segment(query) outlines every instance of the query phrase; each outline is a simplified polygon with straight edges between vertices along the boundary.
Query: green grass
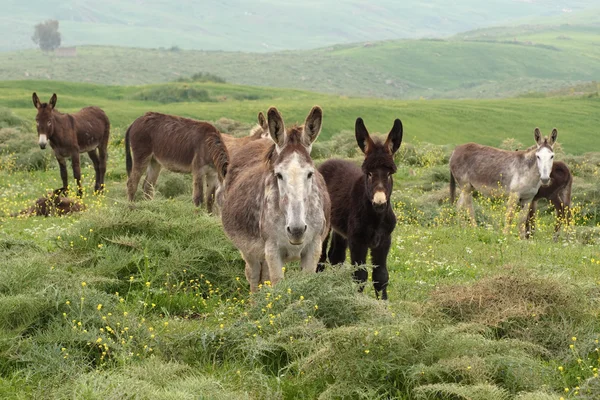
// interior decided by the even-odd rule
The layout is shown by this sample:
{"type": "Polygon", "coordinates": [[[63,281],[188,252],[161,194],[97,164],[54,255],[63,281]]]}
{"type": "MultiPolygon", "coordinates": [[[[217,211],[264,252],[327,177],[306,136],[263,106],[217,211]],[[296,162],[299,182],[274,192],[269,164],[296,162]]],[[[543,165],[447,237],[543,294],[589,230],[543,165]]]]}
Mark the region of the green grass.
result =
{"type": "MultiPolygon", "coordinates": [[[[332,44],[406,37],[443,36],[492,24],[506,23],[520,17],[560,16],[563,3],[557,0],[547,0],[540,4],[495,0],[487,2],[484,7],[476,0],[460,0],[451,4],[442,0],[423,2],[412,0],[400,3],[390,0],[378,0],[367,5],[357,0],[341,0],[336,2],[294,1],[289,2],[237,0],[226,3],[205,3],[200,5],[190,0],[175,4],[162,0],[140,3],[135,2],[125,3],[115,0],[94,3],[71,0],[58,4],[37,0],[32,0],[25,5],[15,0],[4,1],[3,14],[0,21],[4,28],[0,43],[0,51],[34,46],[30,39],[35,24],[50,18],[58,18],[64,45],[114,45],[136,47],[179,47],[189,49],[242,51],[265,51],[314,48],[332,44]]],[[[572,8],[576,11],[598,6],[591,0],[579,0],[572,8]]]]}
{"type": "MultiPolygon", "coordinates": [[[[559,131],[559,141],[568,154],[580,154],[594,149],[598,140],[592,133],[600,123],[597,109],[600,102],[598,98],[530,98],[499,100],[423,101],[407,101],[349,98],[292,90],[259,88],[225,84],[205,83],[174,83],[163,86],[122,87],[41,81],[0,82],[0,106],[8,107],[19,117],[26,120],[32,130],[36,111],[31,102],[31,95],[34,90],[46,102],[54,91],[58,94],[57,108],[64,112],[73,112],[84,106],[95,105],[102,107],[110,118],[114,136],[122,139],[125,128],[138,117],[151,110],[211,121],[227,118],[250,124],[256,122],[256,115],[274,105],[281,110],[287,123],[302,123],[311,107],[317,103],[325,109],[322,139],[328,139],[340,131],[347,131],[353,137],[354,122],[358,116],[363,117],[370,130],[388,133],[394,118],[401,118],[405,127],[405,140],[412,142],[426,142],[442,145],[454,145],[472,141],[496,146],[509,137],[527,145],[533,142],[533,129],[538,125],[546,135],[555,126],[559,131]],[[212,102],[161,103],[132,100],[143,93],[149,92],[163,93],[186,87],[206,91],[212,102]]],[[[32,148],[34,148],[35,135],[28,135],[32,148]]]]}
{"type": "MultiPolygon", "coordinates": [[[[345,99],[303,92],[240,87],[220,84],[196,84],[216,99],[227,92],[228,101],[160,104],[129,99],[144,88],[41,82],[13,82],[0,84],[0,106],[10,105],[15,112],[0,108],[0,118],[8,127],[0,128],[0,398],[102,399],[123,398],[158,399],[204,398],[217,399],[312,399],[355,398],[520,400],[598,398],[600,265],[600,153],[589,153],[592,143],[573,152],[566,141],[557,157],[567,162],[574,174],[573,199],[574,223],[553,242],[553,213],[542,203],[535,238],[521,242],[514,228],[509,236],[502,235],[504,201],[475,198],[478,227],[467,226],[448,203],[448,139],[480,138],[498,146],[506,136],[497,137],[497,112],[510,124],[525,124],[527,114],[564,115],[591,110],[597,99],[555,98],[490,101],[397,101],[345,99]],[[333,155],[361,159],[351,130],[356,113],[363,109],[383,132],[399,110],[414,116],[405,121],[405,140],[398,154],[393,199],[398,220],[388,261],[390,273],[389,303],[377,301],[369,284],[362,295],[351,281],[351,267],[329,268],[324,274],[306,275],[290,264],[284,281],[250,296],[244,274],[244,262],[222,230],[220,220],[192,207],[190,176],[164,172],[159,179],[156,198],[130,207],[125,198],[125,173],[122,135],[131,118],[148,109],[239,119],[241,123],[223,119],[216,122],[223,129],[245,129],[269,101],[281,106],[285,116],[304,117],[315,98],[324,106],[326,133],[318,139],[312,152],[318,163],[333,155]],[[23,156],[43,151],[36,149],[31,121],[30,93],[36,84],[44,97],[55,84],[69,94],[59,97],[58,104],[75,109],[88,102],[102,104],[113,121],[105,195],[91,195],[93,170],[88,161],[82,164],[85,212],[67,217],[11,218],[7,215],[29,205],[44,192],[61,184],[55,161],[39,168],[29,168],[23,156]],[[440,126],[462,119],[465,127],[437,145],[408,133],[421,121],[440,126]],[[265,96],[260,100],[232,100],[234,93],[265,96]]],[[[580,119],[591,126],[595,121],[588,116],[580,119]]],[[[582,140],[590,127],[575,136],[582,140]]]]}

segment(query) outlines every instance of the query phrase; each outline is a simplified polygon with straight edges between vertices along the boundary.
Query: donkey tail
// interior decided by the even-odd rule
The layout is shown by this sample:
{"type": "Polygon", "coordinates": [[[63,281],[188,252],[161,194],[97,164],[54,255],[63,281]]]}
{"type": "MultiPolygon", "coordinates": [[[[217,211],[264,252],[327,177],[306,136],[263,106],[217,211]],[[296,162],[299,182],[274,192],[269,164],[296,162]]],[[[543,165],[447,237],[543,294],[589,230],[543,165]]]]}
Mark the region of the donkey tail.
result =
{"type": "Polygon", "coordinates": [[[132,160],[130,144],[130,138],[129,140],[131,126],[129,126],[126,132],[125,137],[125,147],[126,165],[127,175],[129,176],[131,172],[132,168],[132,160]]]}
{"type": "Polygon", "coordinates": [[[221,134],[217,131],[215,131],[210,133],[206,139],[206,141],[208,152],[217,172],[219,182],[222,184],[226,176],[229,163],[229,155],[226,147],[222,139],[221,134]]]}
{"type": "Polygon", "coordinates": [[[456,185],[456,181],[454,176],[451,171],[450,174],[450,203],[453,204],[455,200],[456,185]]]}

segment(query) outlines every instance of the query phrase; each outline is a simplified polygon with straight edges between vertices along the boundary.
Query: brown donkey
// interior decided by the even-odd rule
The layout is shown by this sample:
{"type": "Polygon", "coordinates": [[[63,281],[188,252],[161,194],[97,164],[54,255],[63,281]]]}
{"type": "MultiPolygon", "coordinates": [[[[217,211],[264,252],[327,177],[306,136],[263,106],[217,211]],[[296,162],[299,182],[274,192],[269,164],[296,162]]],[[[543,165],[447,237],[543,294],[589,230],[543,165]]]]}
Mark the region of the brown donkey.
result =
{"type": "MultiPolygon", "coordinates": [[[[129,127],[125,136],[126,158],[126,165],[128,174],[127,189],[129,201],[134,201],[136,191],[143,172],[147,170],[143,187],[146,198],[152,198],[154,194],[154,189],[162,167],[174,172],[191,173],[193,178],[193,203],[199,207],[203,199],[203,176],[207,176],[209,182],[223,179],[227,171],[228,159],[228,154],[219,131],[212,125],[208,123],[175,116],[152,112],[148,112],[134,121],[129,127]]],[[[209,196],[207,200],[207,209],[211,213],[213,201],[209,196]]]]}
{"type": "Polygon", "coordinates": [[[555,234],[559,233],[562,223],[569,224],[570,220],[571,189],[573,180],[571,172],[565,163],[560,161],[553,162],[552,170],[550,174],[550,184],[547,186],[541,186],[530,204],[528,218],[526,222],[526,237],[529,237],[535,231],[535,222],[537,203],[539,199],[544,198],[550,201],[555,208],[556,214],[555,234]]]}
{"type": "MultiPolygon", "coordinates": [[[[553,130],[550,138],[544,138],[539,129],[535,127],[534,134],[536,145],[525,151],[508,151],[472,143],[457,146],[450,157],[450,201],[454,202],[456,187],[461,191],[457,206],[460,209],[467,206],[472,224],[476,225],[471,193],[474,189],[486,195],[492,195],[499,191],[509,196],[504,234],[508,234],[515,211],[518,205],[521,209],[530,204],[541,185],[549,185],[554,154],[553,147],[558,134],[557,129],[553,130]]],[[[526,237],[525,226],[526,215],[523,217],[519,227],[521,237],[526,237]]]]}
{"type": "Polygon", "coordinates": [[[19,212],[11,214],[12,217],[23,216],[42,216],[46,217],[51,216],[61,216],[77,212],[84,211],[86,208],[84,204],[74,199],[63,196],[63,189],[61,188],[48,193],[44,196],[37,199],[34,205],[19,212]]]}
{"type": "Polygon", "coordinates": [[[275,284],[283,278],[283,263],[299,259],[302,271],[315,273],[321,245],[329,229],[330,202],[324,180],[315,167],[310,156],[311,146],[321,131],[322,110],[315,105],[309,114],[303,126],[296,126],[286,129],[281,115],[276,108],[270,108],[267,113],[269,133],[272,139],[260,139],[248,143],[233,156],[223,185],[222,220],[225,231],[241,253],[246,263],[245,273],[252,292],[256,291],[261,282],[270,281],[275,284]]]}
{"type": "MultiPolygon", "coordinates": [[[[320,271],[328,257],[331,264],[343,263],[346,258],[346,250],[349,246],[352,264],[359,266],[366,264],[367,254],[370,248],[373,267],[372,276],[377,297],[387,300],[387,286],[389,278],[387,267],[387,258],[391,245],[391,236],[396,224],[396,218],[390,201],[394,181],[392,176],[397,170],[393,157],[402,143],[403,129],[400,119],[396,119],[384,143],[372,139],[365,126],[362,118],[357,118],[355,132],[358,145],[365,155],[361,169],[352,162],[334,159],[326,161],[319,168],[326,182],[332,205],[332,216],[331,220],[332,232],[331,245],[328,253],[327,248],[329,235],[323,243],[319,267],[320,271]]],[[[367,281],[367,270],[357,269],[354,274],[356,280],[362,283],[367,281]]]]}
{"type": "MultiPolygon", "coordinates": [[[[229,157],[230,158],[237,152],[244,149],[245,145],[253,141],[264,138],[269,138],[269,133],[267,123],[263,113],[259,111],[258,118],[258,124],[251,130],[249,135],[241,137],[235,137],[231,135],[222,133],[221,134],[223,141],[228,151],[229,157]]],[[[221,195],[220,185],[218,181],[207,179],[207,197],[214,199],[218,206],[221,201],[217,201],[217,196],[221,195]]]]}
{"type": "Polygon", "coordinates": [[[93,163],[95,171],[95,191],[101,191],[104,186],[107,158],[107,149],[110,131],[110,122],[104,111],[97,107],[86,107],[73,114],[63,114],[56,110],[57,95],[53,93],[49,103],[41,103],[35,91],[32,96],[34,106],[37,110],[36,120],[38,135],[38,142],[41,149],[45,149],[48,141],[59,164],[63,186],[61,190],[66,193],[68,185],[68,176],[65,158],[71,158],[73,173],[77,183],[79,197],[82,193],[80,163],[80,153],[87,152],[93,163]]]}

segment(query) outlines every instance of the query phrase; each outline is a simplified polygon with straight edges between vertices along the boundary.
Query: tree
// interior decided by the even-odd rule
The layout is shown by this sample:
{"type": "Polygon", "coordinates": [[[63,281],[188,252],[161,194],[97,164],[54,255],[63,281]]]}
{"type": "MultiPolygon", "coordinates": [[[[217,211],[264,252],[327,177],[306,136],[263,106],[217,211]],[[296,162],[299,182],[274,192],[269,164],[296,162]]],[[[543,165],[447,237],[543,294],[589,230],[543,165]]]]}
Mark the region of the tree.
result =
{"type": "Polygon", "coordinates": [[[33,42],[39,46],[42,51],[51,51],[59,47],[61,43],[61,35],[58,31],[59,26],[59,22],[56,20],[48,20],[46,21],[35,25],[34,34],[32,37],[33,42]]]}

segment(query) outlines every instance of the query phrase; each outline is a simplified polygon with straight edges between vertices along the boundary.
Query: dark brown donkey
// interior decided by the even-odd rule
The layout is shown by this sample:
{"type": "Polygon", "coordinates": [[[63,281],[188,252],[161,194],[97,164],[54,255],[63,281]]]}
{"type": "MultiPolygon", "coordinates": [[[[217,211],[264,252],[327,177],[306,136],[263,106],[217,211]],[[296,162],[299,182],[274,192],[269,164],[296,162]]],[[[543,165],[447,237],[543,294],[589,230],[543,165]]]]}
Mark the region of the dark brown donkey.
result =
{"type": "Polygon", "coordinates": [[[80,153],[87,152],[93,163],[95,171],[95,191],[101,191],[104,186],[104,178],[106,170],[107,156],[107,149],[110,131],[110,122],[104,111],[97,107],[86,107],[73,114],[63,114],[56,110],[57,95],[53,93],[49,103],[41,103],[35,91],[32,97],[33,103],[37,110],[36,122],[37,126],[39,146],[44,149],[49,141],[59,164],[63,186],[61,190],[66,193],[68,185],[68,179],[67,168],[65,159],[71,157],[73,173],[77,183],[79,197],[82,193],[80,163],[80,153]]]}
{"type": "MultiPolygon", "coordinates": [[[[211,181],[222,180],[226,174],[228,162],[228,154],[220,133],[214,126],[208,123],[175,116],[152,112],[148,112],[134,121],[128,129],[125,136],[126,156],[126,165],[128,174],[127,189],[129,201],[134,201],[136,191],[143,172],[147,170],[144,186],[144,193],[147,198],[152,198],[154,194],[154,188],[162,167],[175,172],[191,173],[193,178],[193,200],[195,205],[199,206],[203,199],[203,178],[205,174],[210,188],[211,181]]],[[[210,195],[207,201],[207,209],[211,213],[213,201],[210,195]]]]}
{"type": "Polygon", "coordinates": [[[537,201],[542,198],[549,200],[555,208],[556,214],[555,234],[558,233],[563,222],[568,225],[570,218],[571,190],[573,178],[569,169],[565,163],[560,161],[557,161],[553,163],[550,175],[550,184],[547,186],[541,186],[532,201],[529,208],[529,214],[526,223],[526,237],[530,237],[535,229],[535,220],[537,205],[537,201]]]}
{"type": "MultiPolygon", "coordinates": [[[[373,280],[377,298],[381,292],[381,299],[387,300],[387,286],[389,278],[386,261],[391,245],[391,236],[396,224],[396,218],[391,205],[390,198],[392,194],[393,180],[392,176],[396,171],[393,155],[401,145],[403,130],[401,121],[397,118],[384,144],[371,138],[362,119],[356,119],[355,133],[358,145],[365,155],[362,169],[351,162],[343,160],[328,160],[318,168],[326,182],[331,201],[331,222],[332,228],[330,249],[327,253],[328,236],[323,243],[319,269],[323,269],[323,263],[329,258],[330,264],[339,264],[346,260],[346,247],[350,248],[351,262],[355,265],[366,264],[368,251],[370,248],[373,267],[373,280]]],[[[367,270],[357,269],[354,274],[356,281],[367,282],[367,270]]]]}

